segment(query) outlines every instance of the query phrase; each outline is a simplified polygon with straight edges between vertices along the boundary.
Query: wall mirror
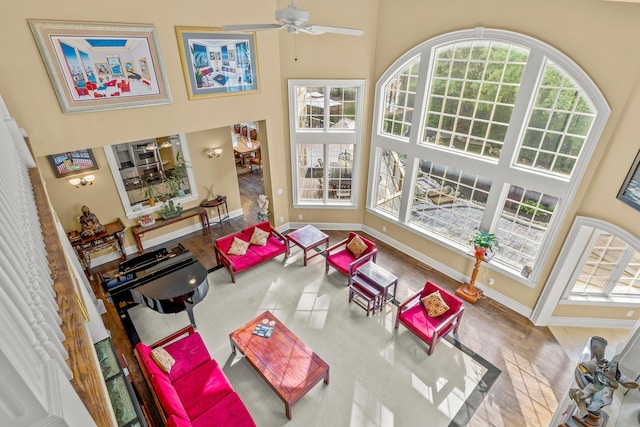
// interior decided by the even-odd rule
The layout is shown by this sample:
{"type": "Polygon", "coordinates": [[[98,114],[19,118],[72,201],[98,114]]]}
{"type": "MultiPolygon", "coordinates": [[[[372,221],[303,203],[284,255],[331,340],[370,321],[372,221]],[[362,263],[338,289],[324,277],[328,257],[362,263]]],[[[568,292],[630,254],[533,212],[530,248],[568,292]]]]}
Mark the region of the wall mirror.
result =
{"type": "Polygon", "coordinates": [[[197,199],[198,197],[185,135],[170,135],[136,141],[105,146],[104,150],[127,217],[130,219],[162,209],[170,199],[183,204],[197,199]]]}

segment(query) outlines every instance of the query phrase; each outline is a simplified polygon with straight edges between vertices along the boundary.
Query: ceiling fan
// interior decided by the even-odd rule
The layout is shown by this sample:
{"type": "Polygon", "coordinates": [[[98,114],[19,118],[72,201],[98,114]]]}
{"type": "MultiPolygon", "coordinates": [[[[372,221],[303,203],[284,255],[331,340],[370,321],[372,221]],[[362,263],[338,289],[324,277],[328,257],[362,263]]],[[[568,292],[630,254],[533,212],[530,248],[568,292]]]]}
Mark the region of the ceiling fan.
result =
{"type": "Polygon", "coordinates": [[[224,31],[254,31],[276,29],[287,29],[288,32],[296,34],[300,32],[312,35],[317,35],[327,33],[334,33],[338,34],[359,36],[364,34],[363,30],[356,29],[315,25],[307,25],[310,18],[310,12],[297,8],[292,0],[290,4],[286,7],[281,9],[277,9],[275,13],[276,20],[280,22],[279,24],[261,24],[229,25],[222,26],[224,31]]]}

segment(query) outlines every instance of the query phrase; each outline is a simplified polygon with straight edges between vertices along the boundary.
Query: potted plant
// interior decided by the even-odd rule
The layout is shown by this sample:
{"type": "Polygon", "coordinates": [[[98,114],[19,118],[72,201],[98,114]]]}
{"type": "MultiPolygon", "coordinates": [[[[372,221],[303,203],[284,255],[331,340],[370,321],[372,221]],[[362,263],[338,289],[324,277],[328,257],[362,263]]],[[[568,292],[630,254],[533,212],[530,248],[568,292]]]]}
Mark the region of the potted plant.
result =
{"type": "Polygon", "coordinates": [[[470,242],[474,245],[476,256],[480,256],[483,258],[487,255],[487,251],[493,251],[493,247],[498,245],[498,241],[496,235],[492,233],[489,233],[482,229],[480,229],[471,237],[470,242]]]}
{"type": "Polygon", "coordinates": [[[172,172],[164,177],[164,182],[168,190],[168,194],[170,198],[177,197],[184,197],[184,191],[182,187],[185,185],[187,164],[180,152],[177,152],[174,168],[170,170],[172,172]]]}
{"type": "Polygon", "coordinates": [[[151,179],[147,179],[145,182],[144,187],[144,192],[145,196],[147,199],[150,206],[154,206],[155,204],[155,196],[160,194],[159,193],[158,191],[155,187],[150,180],[151,179]]]}

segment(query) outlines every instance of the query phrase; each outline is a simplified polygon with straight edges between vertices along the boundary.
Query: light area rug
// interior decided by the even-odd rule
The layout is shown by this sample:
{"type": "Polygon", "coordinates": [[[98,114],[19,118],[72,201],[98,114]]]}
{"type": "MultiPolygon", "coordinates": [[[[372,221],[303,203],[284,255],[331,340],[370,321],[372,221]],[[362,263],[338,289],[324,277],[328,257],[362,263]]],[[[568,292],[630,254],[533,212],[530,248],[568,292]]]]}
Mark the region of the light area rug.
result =
{"type": "MultiPolygon", "coordinates": [[[[282,256],[237,275],[237,282],[232,285],[228,272],[222,268],[208,274],[210,288],[207,297],[194,308],[196,325],[213,358],[217,360],[259,427],[282,426],[465,426],[499,374],[499,370],[449,337],[437,345],[433,355],[427,356],[428,347],[402,326],[396,331],[394,325],[396,306],[388,303],[383,312],[367,317],[364,310],[353,303],[349,304],[346,277],[332,269],[326,274],[322,257],[311,260],[306,268],[302,264],[301,253],[294,251],[287,261],[282,256]],[[231,351],[229,337],[230,333],[267,309],[330,365],[330,385],[318,384],[292,408],[293,420],[286,419],[283,403],[240,354],[234,355],[231,351]]],[[[146,307],[138,306],[128,310],[142,342],[151,343],[189,324],[187,313],[160,314],[146,307]]]]}

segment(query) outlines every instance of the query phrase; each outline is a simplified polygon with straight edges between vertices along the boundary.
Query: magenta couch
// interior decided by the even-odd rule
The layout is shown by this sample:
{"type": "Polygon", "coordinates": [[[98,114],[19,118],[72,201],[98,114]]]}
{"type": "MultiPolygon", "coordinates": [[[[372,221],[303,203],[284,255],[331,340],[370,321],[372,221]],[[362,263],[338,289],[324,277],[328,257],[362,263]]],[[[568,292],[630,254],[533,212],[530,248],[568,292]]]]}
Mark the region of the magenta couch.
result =
{"type": "Polygon", "coordinates": [[[134,353],[162,418],[168,427],[256,427],[255,422],[216,361],[212,359],[199,333],[194,330],[192,326],[189,326],[149,346],[139,342],[135,347],[134,353]],[[167,375],[151,357],[152,350],[157,347],[163,347],[176,361],[167,375]]]}
{"type": "Polygon", "coordinates": [[[214,247],[217,264],[222,266],[227,269],[231,277],[232,282],[235,283],[235,274],[244,271],[272,258],[284,253],[286,259],[288,256],[289,248],[285,237],[274,229],[268,221],[266,221],[246,228],[236,233],[221,237],[215,240],[214,247]],[[246,242],[250,242],[255,226],[263,230],[270,233],[265,246],[249,245],[247,252],[243,255],[237,255],[227,254],[233,242],[234,236],[246,242]]]}

